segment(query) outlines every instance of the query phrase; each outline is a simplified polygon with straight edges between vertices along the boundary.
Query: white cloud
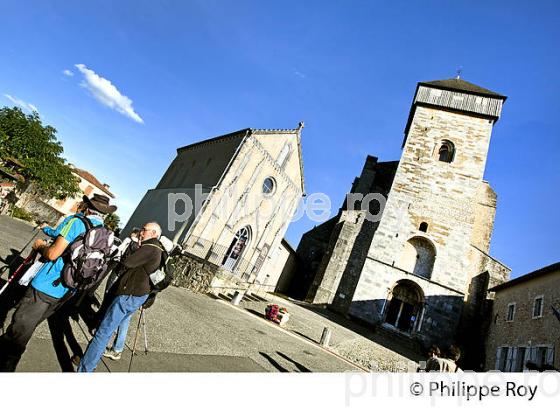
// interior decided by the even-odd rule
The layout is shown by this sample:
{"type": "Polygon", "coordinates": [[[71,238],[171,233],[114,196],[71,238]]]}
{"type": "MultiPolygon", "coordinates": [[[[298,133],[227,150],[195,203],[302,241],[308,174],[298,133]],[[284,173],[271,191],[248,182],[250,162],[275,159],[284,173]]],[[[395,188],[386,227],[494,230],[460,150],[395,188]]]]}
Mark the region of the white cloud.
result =
{"type": "Polygon", "coordinates": [[[74,76],[74,73],[70,70],[66,69],[62,71],[65,76],[72,77],[74,76]]]}
{"type": "Polygon", "coordinates": [[[38,111],[37,107],[32,104],[26,102],[22,100],[12,96],[8,94],[4,94],[4,96],[14,104],[21,107],[22,108],[27,111],[31,112],[35,111],[38,112],[38,111]]]}
{"type": "Polygon", "coordinates": [[[83,74],[84,78],[80,86],[82,86],[91,92],[92,96],[104,105],[126,116],[139,123],[144,123],[143,119],[135,112],[132,106],[132,100],[123,94],[108,80],[100,76],[92,70],[88,68],[83,64],[75,64],[76,68],[83,74]]]}

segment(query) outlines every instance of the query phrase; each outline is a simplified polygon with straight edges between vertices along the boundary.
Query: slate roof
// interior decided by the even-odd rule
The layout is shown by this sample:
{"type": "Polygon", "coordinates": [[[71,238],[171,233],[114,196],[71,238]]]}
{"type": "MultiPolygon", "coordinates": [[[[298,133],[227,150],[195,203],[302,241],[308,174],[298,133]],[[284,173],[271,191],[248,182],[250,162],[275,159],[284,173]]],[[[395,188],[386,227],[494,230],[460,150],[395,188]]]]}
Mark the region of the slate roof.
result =
{"type": "Polygon", "coordinates": [[[487,89],[466,81],[460,78],[450,78],[450,79],[430,81],[428,82],[420,82],[419,85],[423,85],[454,91],[461,91],[475,94],[479,95],[492,97],[506,100],[507,97],[487,89]]]}
{"type": "Polygon", "coordinates": [[[186,150],[192,149],[210,143],[216,143],[231,138],[239,138],[241,143],[244,137],[250,134],[256,133],[257,134],[276,134],[280,133],[285,134],[293,134],[297,136],[298,153],[299,157],[301,185],[303,194],[305,197],[305,189],[303,169],[303,163],[301,143],[301,131],[303,127],[303,123],[301,123],[299,127],[295,129],[265,129],[247,128],[237,131],[198,142],[178,148],[177,149],[177,153],[186,150]]]}

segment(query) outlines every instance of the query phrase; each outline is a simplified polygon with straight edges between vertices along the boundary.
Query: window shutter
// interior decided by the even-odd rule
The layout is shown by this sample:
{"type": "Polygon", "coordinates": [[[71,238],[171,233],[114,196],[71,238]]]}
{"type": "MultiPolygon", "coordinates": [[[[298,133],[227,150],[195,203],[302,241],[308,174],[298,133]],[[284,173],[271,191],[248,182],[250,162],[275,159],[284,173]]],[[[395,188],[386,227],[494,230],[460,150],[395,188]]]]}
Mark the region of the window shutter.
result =
{"type": "Polygon", "coordinates": [[[505,367],[505,371],[510,372],[512,369],[512,364],[514,348],[510,347],[509,347],[507,351],[507,358],[505,367]]]}
{"type": "Polygon", "coordinates": [[[554,346],[550,347],[548,347],[546,353],[546,364],[549,365],[553,366],[554,362],[554,346]]]}
{"type": "Polygon", "coordinates": [[[533,361],[531,362],[536,363],[537,361],[537,354],[538,348],[536,347],[531,347],[530,350],[530,361],[533,361]]]}
{"type": "Polygon", "coordinates": [[[517,370],[518,363],[517,365],[518,359],[518,349],[517,347],[513,347],[512,350],[512,360],[511,364],[510,371],[514,372],[518,371],[517,370]]]}
{"type": "Polygon", "coordinates": [[[523,370],[526,370],[526,364],[529,360],[530,362],[531,348],[529,347],[527,347],[525,351],[525,352],[523,360],[523,370]]]}
{"type": "Polygon", "coordinates": [[[501,369],[500,368],[500,364],[502,353],[502,348],[500,347],[497,348],[496,357],[495,370],[503,370],[501,369]]]}

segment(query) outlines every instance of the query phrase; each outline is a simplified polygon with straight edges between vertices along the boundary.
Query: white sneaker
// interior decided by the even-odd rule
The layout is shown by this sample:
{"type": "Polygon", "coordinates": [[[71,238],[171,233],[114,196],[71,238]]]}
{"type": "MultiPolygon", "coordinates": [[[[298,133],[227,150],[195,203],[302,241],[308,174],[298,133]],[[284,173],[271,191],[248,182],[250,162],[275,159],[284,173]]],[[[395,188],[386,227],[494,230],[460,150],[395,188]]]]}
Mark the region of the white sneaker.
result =
{"type": "Polygon", "coordinates": [[[111,349],[105,349],[105,351],[103,354],[104,357],[107,357],[111,359],[116,361],[121,359],[121,352],[116,352],[111,349]]]}

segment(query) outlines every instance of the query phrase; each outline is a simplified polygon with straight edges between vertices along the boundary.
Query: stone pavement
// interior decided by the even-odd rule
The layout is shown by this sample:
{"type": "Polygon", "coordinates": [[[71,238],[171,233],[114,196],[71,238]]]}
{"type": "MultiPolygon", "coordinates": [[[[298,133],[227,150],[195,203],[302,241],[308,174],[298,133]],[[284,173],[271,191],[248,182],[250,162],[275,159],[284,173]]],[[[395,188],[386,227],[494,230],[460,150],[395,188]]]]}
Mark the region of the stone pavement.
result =
{"type": "MultiPolygon", "coordinates": [[[[146,311],[147,322],[148,354],[144,354],[144,340],[141,326],[136,348],[138,353],[134,358],[132,371],[143,372],[335,372],[362,371],[373,364],[373,370],[406,370],[408,359],[353,331],[331,320],[327,312],[313,311],[307,307],[267,294],[267,299],[286,306],[292,315],[285,329],[264,319],[264,307],[268,303],[249,295],[238,308],[221,299],[194,293],[184,289],[172,287],[159,295],[154,306],[146,311]],[[324,326],[329,326],[333,331],[330,351],[323,348],[317,344],[324,326]]],[[[62,369],[54,349],[51,334],[46,322],[38,327],[19,366],[17,371],[30,372],[56,372],[62,369]]],[[[0,215],[0,259],[13,253],[10,249],[20,250],[34,233],[32,226],[0,215]]],[[[120,362],[104,358],[97,371],[123,372],[128,370],[131,350],[126,350],[120,362]]],[[[70,320],[72,333],[83,350],[91,337],[83,321],[70,320]]],[[[126,345],[131,349],[136,331],[139,316],[138,312],[132,318],[126,345]]]]}
{"type": "Polygon", "coordinates": [[[267,304],[274,303],[287,308],[291,318],[284,326],[285,330],[308,340],[317,345],[320,341],[324,328],[327,327],[332,331],[328,350],[370,371],[415,371],[419,360],[425,360],[418,351],[379,331],[375,332],[370,328],[356,323],[323,307],[293,300],[281,295],[265,294],[267,295],[248,296],[241,301],[240,306],[257,316],[264,318],[264,310],[267,304]],[[265,296],[268,302],[260,300],[260,296],[265,296]]]}

